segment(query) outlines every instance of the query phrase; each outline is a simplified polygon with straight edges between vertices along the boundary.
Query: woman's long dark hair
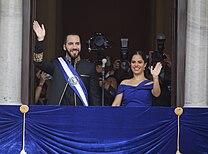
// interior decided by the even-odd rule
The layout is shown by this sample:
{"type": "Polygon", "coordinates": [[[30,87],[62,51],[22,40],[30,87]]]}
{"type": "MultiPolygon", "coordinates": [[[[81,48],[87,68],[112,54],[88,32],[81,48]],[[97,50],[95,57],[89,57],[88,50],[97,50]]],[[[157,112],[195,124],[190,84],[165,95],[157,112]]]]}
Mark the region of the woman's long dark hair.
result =
{"type": "Polygon", "coordinates": [[[131,61],[133,56],[136,55],[140,55],[144,61],[144,63],[147,63],[146,53],[145,52],[141,50],[138,50],[136,51],[132,54],[130,58],[130,63],[131,61]]]}

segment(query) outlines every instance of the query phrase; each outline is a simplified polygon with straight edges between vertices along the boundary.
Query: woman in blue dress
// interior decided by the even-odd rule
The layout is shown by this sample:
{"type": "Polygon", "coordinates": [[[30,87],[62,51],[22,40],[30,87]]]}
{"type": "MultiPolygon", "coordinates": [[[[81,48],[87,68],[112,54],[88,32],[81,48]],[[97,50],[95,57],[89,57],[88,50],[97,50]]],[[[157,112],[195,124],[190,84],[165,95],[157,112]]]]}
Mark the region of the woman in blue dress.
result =
{"type": "Polygon", "coordinates": [[[152,98],[153,96],[157,97],[159,96],[161,92],[159,83],[158,76],[161,70],[162,66],[160,62],[157,63],[155,67],[151,66],[150,71],[153,78],[153,81],[147,79],[144,74],[144,71],[147,64],[146,55],[143,51],[136,51],[132,56],[131,58],[130,67],[133,74],[133,78],[123,80],[120,84],[117,91],[117,94],[112,105],[113,106],[151,106],[152,104],[152,98]]]}

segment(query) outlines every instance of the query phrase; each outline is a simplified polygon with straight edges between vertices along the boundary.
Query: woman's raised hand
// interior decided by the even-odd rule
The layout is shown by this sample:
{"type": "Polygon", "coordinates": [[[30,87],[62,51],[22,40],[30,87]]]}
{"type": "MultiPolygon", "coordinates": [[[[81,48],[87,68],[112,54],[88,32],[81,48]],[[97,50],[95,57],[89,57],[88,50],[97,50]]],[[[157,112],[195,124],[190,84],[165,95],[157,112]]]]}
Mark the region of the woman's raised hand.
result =
{"type": "Polygon", "coordinates": [[[153,70],[153,66],[151,66],[151,73],[153,77],[157,77],[159,75],[162,68],[162,64],[159,62],[158,61],[156,65],[153,70]]]}

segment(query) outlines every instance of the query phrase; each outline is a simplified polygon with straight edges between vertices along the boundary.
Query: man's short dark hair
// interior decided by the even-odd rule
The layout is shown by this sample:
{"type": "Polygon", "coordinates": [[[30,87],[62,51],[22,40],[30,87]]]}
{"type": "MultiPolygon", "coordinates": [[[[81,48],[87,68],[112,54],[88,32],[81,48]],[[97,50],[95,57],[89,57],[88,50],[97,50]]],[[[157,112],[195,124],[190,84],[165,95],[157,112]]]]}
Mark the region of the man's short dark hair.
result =
{"type": "Polygon", "coordinates": [[[67,33],[65,36],[64,43],[65,45],[67,41],[67,37],[70,35],[75,35],[79,36],[80,40],[81,43],[81,38],[79,34],[80,33],[73,32],[69,32],[71,33],[67,33]]]}

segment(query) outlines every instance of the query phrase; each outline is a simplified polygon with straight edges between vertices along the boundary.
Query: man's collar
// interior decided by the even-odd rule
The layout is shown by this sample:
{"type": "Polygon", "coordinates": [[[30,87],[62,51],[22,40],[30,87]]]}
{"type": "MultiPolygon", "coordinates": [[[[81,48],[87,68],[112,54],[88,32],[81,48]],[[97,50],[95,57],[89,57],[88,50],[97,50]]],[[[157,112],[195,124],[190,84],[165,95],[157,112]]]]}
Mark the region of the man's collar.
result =
{"type": "MultiPolygon", "coordinates": [[[[80,55],[75,59],[75,63],[76,63],[81,60],[80,55]]],[[[71,64],[71,57],[67,54],[66,53],[66,57],[70,62],[71,64]]]]}

